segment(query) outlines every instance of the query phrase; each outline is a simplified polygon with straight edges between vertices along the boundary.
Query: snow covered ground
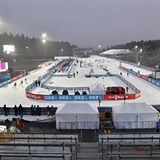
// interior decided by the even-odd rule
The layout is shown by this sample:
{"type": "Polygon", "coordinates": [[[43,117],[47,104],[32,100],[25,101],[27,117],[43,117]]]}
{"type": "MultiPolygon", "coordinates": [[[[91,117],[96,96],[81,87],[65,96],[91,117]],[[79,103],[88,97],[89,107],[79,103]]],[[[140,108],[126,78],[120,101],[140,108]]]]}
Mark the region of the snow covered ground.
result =
{"type": "MultiPolygon", "coordinates": [[[[88,67],[85,64],[83,68],[81,68],[78,66],[71,71],[72,73],[78,71],[78,75],[74,78],[55,77],[49,81],[48,80],[48,85],[52,80],[54,85],[59,86],[85,86],[95,82],[98,82],[106,86],[108,86],[108,84],[117,85],[115,84],[124,86],[126,84],[122,84],[122,82],[117,79],[109,79],[109,77],[104,78],[84,78],[85,74],[89,73],[91,68],[93,69],[93,73],[103,74],[107,73],[100,66],[104,67],[108,69],[110,73],[117,74],[121,73],[122,72],[124,78],[134,85],[135,86],[141,91],[141,97],[135,100],[131,100],[127,101],[127,103],[132,102],[145,102],[148,104],[160,104],[160,89],[154,85],[142,79],[130,74],[127,78],[127,73],[123,70],[119,68],[119,61],[113,60],[115,59],[110,59],[97,56],[92,56],[89,58],[81,59],[87,63],[91,63],[89,65],[94,67],[88,67]]],[[[13,88],[13,83],[9,84],[7,87],[1,88],[0,89],[0,105],[2,108],[5,103],[8,106],[12,107],[16,104],[17,105],[22,104],[23,107],[29,107],[33,104],[34,105],[40,105],[40,107],[45,107],[48,105],[52,105],[56,107],[60,106],[67,102],[62,101],[64,102],[57,101],[53,102],[46,101],[37,101],[29,99],[25,96],[25,88],[40,76],[41,76],[46,73],[47,70],[53,65],[55,65],[53,61],[52,64],[46,66],[46,65],[42,66],[41,68],[36,71],[30,72],[30,74],[25,77],[21,79],[17,80],[17,89],[13,88]],[[27,84],[24,82],[23,86],[19,86],[21,80],[25,80],[23,79],[27,78],[27,84]]],[[[152,72],[131,65],[122,63],[123,67],[131,68],[135,71],[140,71],[141,74],[149,74],[152,72]]],[[[115,105],[123,103],[123,101],[102,101],[101,106],[115,106],[115,105]]],[[[38,88],[33,92],[36,93],[41,93],[46,92],[46,90],[40,89],[42,88],[38,88]]],[[[95,106],[98,106],[98,102],[93,101],[89,101],[87,102],[95,106]]],[[[48,95],[49,93],[50,95],[50,91],[47,91],[48,95]]],[[[82,102],[79,103],[86,103],[86,101],[82,102]]]]}
{"type": "Polygon", "coordinates": [[[123,63],[122,61],[121,65],[126,68],[130,69],[133,68],[131,69],[138,73],[139,70],[140,72],[140,74],[149,76],[149,75],[153,73],[151,72],[153,71],[142,68],[138,67],[132,65],[132,66],[126,63],[123,63]]]}

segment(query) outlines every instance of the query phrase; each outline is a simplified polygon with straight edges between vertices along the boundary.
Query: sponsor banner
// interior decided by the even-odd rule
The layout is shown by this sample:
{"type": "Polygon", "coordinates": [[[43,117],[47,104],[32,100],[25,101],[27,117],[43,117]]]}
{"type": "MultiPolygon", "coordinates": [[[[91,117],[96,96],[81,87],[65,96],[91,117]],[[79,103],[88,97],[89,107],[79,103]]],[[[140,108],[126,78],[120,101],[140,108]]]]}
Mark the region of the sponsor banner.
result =
{"type": "Polygon", "coordinates": [[[1,83],[0,82],[0,87],[2,87],[12,82],[11,78],[10,80],[5,81],[1,83]]]}
{"type": "Polygon", "coordinates": [[[27,92],[26,91],[26,96],[29,98],[36,100],[44,100],[44,95],[38,94],[34,94],[27,92]]]}
{"type": "Polygon", "coordinates": [[[13,76],[12,81],[14,81],[24,76],[22,75],[18,75],[14,77],[13,76]]]}
{"type": "Polygon", "coordinates": [[[131,73],[135,75],[138,73],[132,70],[130,70],[130,74],[131,73]]]}
{"type": "Polygon", "coordinates": [[[160,87],[160,82],[154,79],[150,78],[148,78],[148,81],[157,86],[160,87]]]}
{"type": "Polygon", "coordinates": [[[136,97],[134,97],[135,99],[141,96],[140,92],[138,94],[137,92],[134,96],[136,97]]]}
{"type": "Polygon", "coordinates": [[[97,101],[99,97],[100,100],[102,100],[104,99],[104,96],[102,95],[44,95],[44,100],[47,101],[97,101]]]}
{"type": "Polygon", "coordinates": [[[147,81],[148,81],[148,77],[140,74],[137,74],[137,76],[147,81]]]}
{"type": "Polygon", "coordinates": [[[159,88],[160,87],[160,83],[158,82],[156,82],[156,84],[159,88]]]}
{"type": "Polygon", "coordinates": [[[126,71],[130,70],[129,69],[122,66],[120,68],[126,71]]]}
{"type": "Polygon", "coordinates": [[[126,100],[130,99],[134,99],[135,95],[136,94],[124,94],[126,95],[122,94],[115,94],[117,95],[112,94],[108,94],[104,95],[104,100],[124,100],[124,95],[126,100]]]}

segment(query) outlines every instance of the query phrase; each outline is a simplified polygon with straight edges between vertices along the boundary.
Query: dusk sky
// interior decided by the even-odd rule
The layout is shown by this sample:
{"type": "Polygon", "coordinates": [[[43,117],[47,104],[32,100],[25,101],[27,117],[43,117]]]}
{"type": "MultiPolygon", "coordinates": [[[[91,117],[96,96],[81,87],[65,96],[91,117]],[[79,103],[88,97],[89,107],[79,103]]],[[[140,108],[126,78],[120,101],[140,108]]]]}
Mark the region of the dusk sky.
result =
{"type": "Polygon", "coordinates": [[[105,47],[117,44],[121,44],[135,40],[145,40],[160,39],[160,0],[0,0],[0,33],[7,32],[15,34],[23,34],[29,37],[33,37],[40,38],[42,33],[46,32],[48,36],[48,39],[56,41],[67,41],[80,47],[92,47],[96,49],[100,45],[105,48],[105,47]]]}

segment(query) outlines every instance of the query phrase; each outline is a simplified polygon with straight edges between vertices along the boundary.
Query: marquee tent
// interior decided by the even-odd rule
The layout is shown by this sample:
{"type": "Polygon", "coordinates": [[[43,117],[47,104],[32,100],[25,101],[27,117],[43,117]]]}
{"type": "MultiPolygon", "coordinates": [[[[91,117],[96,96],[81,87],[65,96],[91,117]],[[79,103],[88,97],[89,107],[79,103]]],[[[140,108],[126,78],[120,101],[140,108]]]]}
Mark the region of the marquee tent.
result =
{"type": "Polygon", "coordinates": [[[155,128],[156,126],[156,122],[158,121],[159,117],[160,116],[158,111],[154,108],[153,107],[148,105],[145,103],[124,103],[120,105],[119,106],[113,107],[113,122],[116,129],[125,129],[142,128],[155,128]]]}
{"type": "Polygon", "coordinates": [[[97,82],[89,86],[90,92],[92,94],[105,94],[105,89],[103,85],[99,83],[98,84],[97,82]]]}
{"type": "Polygon", "coordinates": [[[99,113],[97,107],[94,107],[90,105],[87,103],[66,103],[66,104],[58,108],[56,112],[56,128],[59,129],[99,129],[99,113]]]}
{"type": "Polygon", "coordinates": [[[100,53],[100,55],[124,55],[129,54],[132,52],[130,50],[126,49],[112,49],[108,50],[104,52],[100,53]]]}

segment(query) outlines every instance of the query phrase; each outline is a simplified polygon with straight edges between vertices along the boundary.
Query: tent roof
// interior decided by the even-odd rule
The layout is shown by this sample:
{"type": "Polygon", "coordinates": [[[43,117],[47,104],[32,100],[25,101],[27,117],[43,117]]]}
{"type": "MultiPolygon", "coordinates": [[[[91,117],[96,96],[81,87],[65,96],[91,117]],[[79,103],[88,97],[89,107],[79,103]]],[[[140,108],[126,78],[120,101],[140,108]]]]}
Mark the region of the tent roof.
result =
{"type": "Polygon", "coordinates": [[[120,105],[118,105],[115,109],[114,107],[114,112],[117,113],[123,114],[124,113],[133,113],[131,114],[136,113],[158,113],[158,111],[151,106],[150,106],[145,103],[141,102],[142,103],[124,103],[120,105]]]}
{"type": "Polygon", "coordinates": [[[109,50],[108,50],[104,52],[100,53],[100,55],[113,55],[126,54],[130,53],[132,52],[127,49],[111,49],[109,50]]]}
{"type": "Polygon", "coordinates": [[[68,114],[74,113],[79,114],[83,113],[84,114],[90,113],[91,114],[96,114],[94,113],[98,114],[98,110],[97,107],[94,107],[87,103],[66,103],[66,104],[60,107],[58,107],[56,114],[58,113],[62,114],[66,113],[65,114],[69,113],[68,114]]]}
{"type": "Polygon", "coordinates": [[[94,91],[92,90],[97,91],[103,91],[101,90],[105,91],[103,90],[105,89],[103,85],[102,85],[97,82],[95,83],[89,86],[91,87],[89,87],[90,89],[90,90],[94,91]]]}

